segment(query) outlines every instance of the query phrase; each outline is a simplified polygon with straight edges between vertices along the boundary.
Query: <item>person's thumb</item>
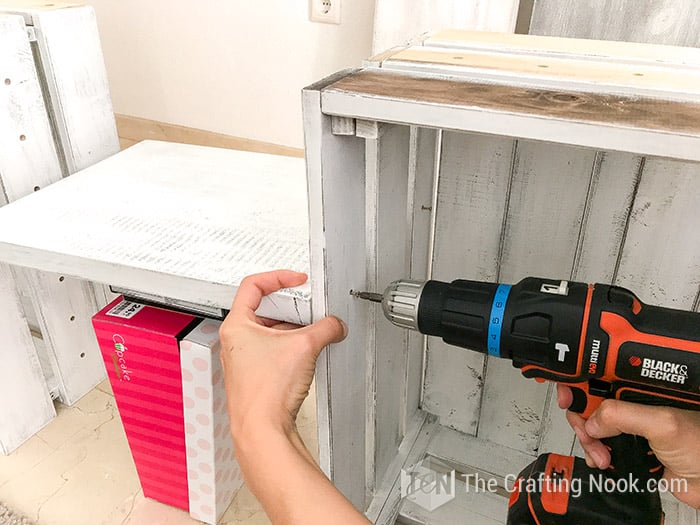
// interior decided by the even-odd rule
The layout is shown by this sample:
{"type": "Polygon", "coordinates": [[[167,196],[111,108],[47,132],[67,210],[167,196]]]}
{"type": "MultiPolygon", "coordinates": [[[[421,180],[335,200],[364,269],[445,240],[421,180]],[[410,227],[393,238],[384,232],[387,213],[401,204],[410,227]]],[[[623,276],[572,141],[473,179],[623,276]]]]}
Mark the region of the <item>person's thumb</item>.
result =
{"type": "Polygon", "coordinates": [[[347,335],[348,329],[344,322],[335,316],[329,316],[299,330],[298,333],[307,337],[317,356],[324,347],[332,343],[338,343],[345,339],[347,335]]]}
{"type": "Polygon", "coordinates": [[[598,409],[588,420],[585,424],[585,430],[591,437],[599,439],[623,434],[630,434],[643,436],[651,440],[658,428],[660,411],[664,411],[664,407],[649,406],[616,400],[605,400],[598,409]]]}

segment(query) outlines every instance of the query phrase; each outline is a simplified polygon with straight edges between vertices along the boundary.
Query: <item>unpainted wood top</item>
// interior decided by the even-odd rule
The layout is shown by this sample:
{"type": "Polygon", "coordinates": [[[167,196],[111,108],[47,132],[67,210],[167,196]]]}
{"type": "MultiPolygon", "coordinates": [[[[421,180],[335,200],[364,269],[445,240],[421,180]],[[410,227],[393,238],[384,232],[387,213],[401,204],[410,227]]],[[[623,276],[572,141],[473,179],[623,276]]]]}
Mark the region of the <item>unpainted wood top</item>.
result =
{"type": "Polygon", "coordinates": [[[694,136],[700,135],[700,104],[628,96],[543,89],[475,82],[459,79],[426,75],[367,69],[350,74],[325,88],[323,92],[337,92],[360,96],[375,97],[439,105],[460,107],[554,119],[560,119],[686,134],[694,136]]]}

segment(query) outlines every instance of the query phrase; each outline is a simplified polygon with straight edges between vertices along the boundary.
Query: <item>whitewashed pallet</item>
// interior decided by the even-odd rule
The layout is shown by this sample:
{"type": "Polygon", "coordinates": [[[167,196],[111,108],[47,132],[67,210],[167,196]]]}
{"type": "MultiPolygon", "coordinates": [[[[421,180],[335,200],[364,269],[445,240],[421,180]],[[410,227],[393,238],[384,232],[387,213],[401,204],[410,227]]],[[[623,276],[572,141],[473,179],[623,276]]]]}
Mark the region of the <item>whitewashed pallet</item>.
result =
{"type": "MultiPolygon", "coordinates": [[[[58,162],[29,43],[22,18],[17,16],[0,15],[0,63],[4,65],[0,81],[0,182],[0,206],[20,196],[33,192],[35,187],[42,187],[59,177],[58,162]]],[[[0,405],[0,453],[9,453],[54,417],[55,413],[25,316],[20,304],[14,277],[8,265],[0,265],[0,308],[2,315],[0,334],[0,351],[3,356],[3,365],[0,369],[0,395],[3,401],[0,405]]]]}

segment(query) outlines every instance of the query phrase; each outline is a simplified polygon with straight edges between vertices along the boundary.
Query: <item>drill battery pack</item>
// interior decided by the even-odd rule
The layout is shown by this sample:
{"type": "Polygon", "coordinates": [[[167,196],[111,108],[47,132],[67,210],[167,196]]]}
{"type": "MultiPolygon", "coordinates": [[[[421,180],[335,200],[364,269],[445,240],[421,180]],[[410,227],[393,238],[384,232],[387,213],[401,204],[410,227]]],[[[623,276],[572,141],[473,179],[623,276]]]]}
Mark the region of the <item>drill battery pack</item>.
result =
{"type": "Polygon", "coordinates": [[[664,521],[659,491],[650,489],[647,480],[637,479],[628,474],[626,478],[616,478],[611,472],[588,467],[582,458],[552,454],[543,454],[520,473],[510,497],[507,525],[663,525],[664,521]]]}

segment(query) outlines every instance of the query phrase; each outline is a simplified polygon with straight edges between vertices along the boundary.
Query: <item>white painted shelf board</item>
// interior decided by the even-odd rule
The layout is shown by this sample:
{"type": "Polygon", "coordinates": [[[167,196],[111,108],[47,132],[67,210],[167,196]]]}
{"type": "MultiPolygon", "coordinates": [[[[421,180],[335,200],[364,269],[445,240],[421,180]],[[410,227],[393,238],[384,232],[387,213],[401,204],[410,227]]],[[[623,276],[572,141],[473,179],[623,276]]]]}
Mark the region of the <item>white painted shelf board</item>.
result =
{"type": "MultiPolygon", "coordinates": [[[[249,274],[280,268],[309,272],[308,218],[304,159],[153,141],[145,141],[74,175],[0,209],[0,260],[8,263],[54,272],[201,305],[228,309],[242,278],[249,274]]],[[[305,324],[310,320],[310,300],[309,285],[297,289],[280,291],[263,304],[259,314],[305,324]]]]}

